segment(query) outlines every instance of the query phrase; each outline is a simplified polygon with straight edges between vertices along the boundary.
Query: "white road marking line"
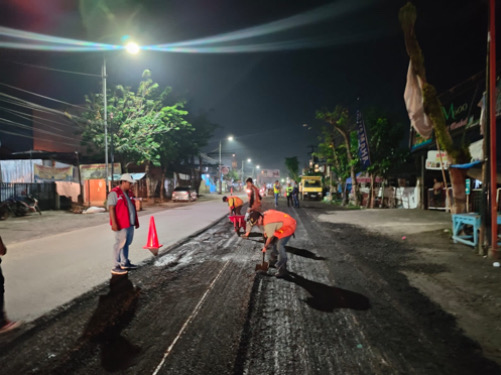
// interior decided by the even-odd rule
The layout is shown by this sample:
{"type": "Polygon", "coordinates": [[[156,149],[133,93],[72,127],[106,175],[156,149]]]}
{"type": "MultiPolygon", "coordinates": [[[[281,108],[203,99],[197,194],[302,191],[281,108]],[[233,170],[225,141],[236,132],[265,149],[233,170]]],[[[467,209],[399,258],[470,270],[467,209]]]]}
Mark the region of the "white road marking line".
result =
{"type": "Polygon", "coordinates": [[[205,300],[209,293],[213,288],[215,284],[226,268],[230,262],[230,260],[228,260],[211,283],[199,302],[198,303],[191,314],[184,323],[177,335],[172,342],[165,352],[163,357],[161,361],[152,374],[155,375],[159,372],[175,345],[189,325],[198,314],[205,300]]]}

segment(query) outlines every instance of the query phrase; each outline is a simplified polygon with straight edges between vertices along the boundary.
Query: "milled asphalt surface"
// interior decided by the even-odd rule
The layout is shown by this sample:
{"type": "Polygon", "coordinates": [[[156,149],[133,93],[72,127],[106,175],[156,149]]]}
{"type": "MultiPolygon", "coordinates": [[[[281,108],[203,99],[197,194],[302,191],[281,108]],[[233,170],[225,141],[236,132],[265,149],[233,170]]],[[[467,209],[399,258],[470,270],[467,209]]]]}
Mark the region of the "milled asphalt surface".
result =
{"type": "MultiPolygon", "coordinates": [[[[0,232],[8,248],[8,255],[4,257],[2,268],[6,281],[6,310],[11,319],[31,321],[55,308],[68,302],[98,285],[108,280],[112,263],[112,251],[114,236],[110,229],[108,212],[86,215],[72,214],[60,211],[18,218],[10,218],[0,223],[0,232]]],[[[161,251],[207,227],[227,214],[227,206],[220,201],[219,196],[209,196],[197,202],[172,204],[166,206],[145,207],[145,211],[140,212],[140,228],[135,231],[129,257],[133,263],[141,264],[150,260],[153,256],[149,251],[142,248],[146,244],[149,227],[150,217],[154,215],[159,241],[163,246],[161,251]]],[[[320,216],[321,220],[331,222],[362,224],[367,228],[384,234],[402,236],[435,229],[450,227],[450,214],[442,212],[413,210],[351,210],[347,211],[333,211],[320,216]]]]}
{"type": "MultiPolygon", "coordinates": [[[[441,374],[501,373],[499,368],[482,356],[499,361],[499,336],[495,337],[497,309],[488,307],[496,302],[495,289],[500,277],[491,260],[473,255],[471,249],[463,245],[453,245],[449,237],[450,215],[438,212],[395,210],[345,210],[314,202],[304,204],[300,209],[281,208],[298,219],[298,231],[287,250],[290,256],[290,277],[282,280],[253,272],[255,262],[259,260],[261,243],[257,237],[247,240],[235,237],[228,220],[220,220],[209,229],[167,250],[161,257],[123,279],[123,288],[117,288],[112,280],[75,299],[65,308],[53,311],[5,339],[2,361],[12,357],[3,369],[5,373],[82,374],[116,371],[133,374],[147,373],[190,374],[270,374],[353,374],[357,373],[392,374],[412,373],[441,374]],[[482,350],[460,332],[466,321],[473,328],[469,336],[480,343],[482,350]],[[476,313],[480,320],[461,315],[464,311],[476,313]],[[486,293],[482,301],[475,297],[486,293]]],[[[191,211],[190,218],[198,217],[200,203],[178,207],[179,211],[191,211]]],[[[170,216],[180,215],[175,209],[162,212],[170,216]]],[[[148,219],[153,207],[142,220],[148,219]]]]}

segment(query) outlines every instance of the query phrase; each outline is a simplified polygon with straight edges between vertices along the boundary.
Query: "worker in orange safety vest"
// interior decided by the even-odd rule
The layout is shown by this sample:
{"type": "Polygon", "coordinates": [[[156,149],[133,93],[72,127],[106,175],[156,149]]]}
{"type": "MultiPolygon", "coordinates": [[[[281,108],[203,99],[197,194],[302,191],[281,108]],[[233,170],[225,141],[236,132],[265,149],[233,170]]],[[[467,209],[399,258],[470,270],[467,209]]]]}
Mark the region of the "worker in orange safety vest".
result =
{"type": "Polygon", "coordinates": [[[293,235],[296,229],[296,220],[286,213],[275,210],[269,210],[262,213],[255,211],[250,214],[249,222],[253,226],[255,225],[262,226],[266,240],[265,244],[262,250],[264,252],[271,247],[271,251],[268,257],[270,267],[277,268],[277,273],[274,275],[278,278],[284,278],[287,274],[287,255],[285,246],[293,235]]]}
{"type": "Polygon", "coordinates": [[[241,215],[241,209],[243,205],[243,200],[236,196],[228,196],[230,197],[223,196],[222,200],[224,201],[222,202],[227,202],[229,206],[230,214],[235,215],[241,215]]]}

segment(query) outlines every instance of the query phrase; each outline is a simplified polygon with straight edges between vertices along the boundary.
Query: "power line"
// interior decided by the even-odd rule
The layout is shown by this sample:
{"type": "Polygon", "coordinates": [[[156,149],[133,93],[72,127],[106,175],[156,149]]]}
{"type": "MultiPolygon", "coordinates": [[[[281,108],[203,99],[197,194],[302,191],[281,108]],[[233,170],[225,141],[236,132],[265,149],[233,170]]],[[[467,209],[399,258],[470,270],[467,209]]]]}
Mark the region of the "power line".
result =
{"type": "Polygon", "coordinates": [[[102,78],[102,75],[98,74],[80,72],[53,68],[47,66],[43,66],[39,65],[29,64],[13,61],[6,61],[8,62],[19,65],[36,68],[37,69],[52,71],[60,72],[70,74],[86,76],[89,76],[102,78]]]}
{"type": "Polygon", "coordinates": [[[76,105],[66,102],[53,98],[30,91],[19,88],[15,86],[10,85],[3,83],[0,82],[0,85],[14,89],[23,92],[36,96],[49,100],[50,100],[67,105],[82,109],[86,109],[86,108],[76,105]]]}
{"type": "Polygon", "coordinates": [[[35,129],[31,126],[15,122],[7,119],[1,118],[0,117],[0,122],[10,126],[17,127],[23,129],[31,130],[31,131],[35,130],[38,132],[42,133],[59,137],[68,139],[72,141],[78,140],[74,137],[69,137],[64,135],[41,129],[35,129]]]}

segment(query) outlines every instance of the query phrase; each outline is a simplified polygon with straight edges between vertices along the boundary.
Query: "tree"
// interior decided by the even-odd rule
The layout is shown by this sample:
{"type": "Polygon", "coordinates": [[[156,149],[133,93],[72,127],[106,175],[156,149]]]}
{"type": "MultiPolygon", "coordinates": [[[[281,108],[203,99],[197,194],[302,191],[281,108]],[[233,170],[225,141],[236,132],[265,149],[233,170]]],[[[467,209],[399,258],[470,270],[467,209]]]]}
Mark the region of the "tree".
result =
{"type": "MultiPolygon", "coordinates": [[[[346,150],[346,145],[339,139],[339,135],[332,126],[324,126],[321,133],[320,142],[318,146],[318,151],[314,154],[321,158],[325,159],[327,167],[330,169],[330,196],[331,200],[337,190],[337,185],[335,187],[333,178],[337,179],[337,184],[341,184],[343,195],[342,200],[342,204],[345,205],[348,203],[348,199],[345,188],[347,178],[350,177],[350,165],[348,161],[346,150]]],[[[355,131],[350,134],[350,146],[353,154],[357,146],[354,142],[353,138],[357,136],[355,131]]]]}
{"type": "MultiPolygon", "coordinates": [[[[399,19],[404,35],[406,49],[411,61],[414,72],[419,78],[422,84],[424,111],[431,121],[435,135],[442,149],[446,151],[449,159],[452,164],[458,164],[470,162],[471,158],[468,147],[463,141],[459,145],[454,143],[446,125],[445,117],[441,109],[442,107],[437,95],[435,87],[427,81],[423,54],[418,42],[414,28],[417,16],[415,6],[409,2],[399,10],[399,19]]],[[[449,170],[451,179],[454,201],[451,211],[453,213],[461,213],[465,211],[466,205],[465,179],[466,175],[466,171],[462,169],[453,168],[449,170]]]]}
{"type": "Polygon", "coordinates": [[[289,175],[290,178],[295,181],[298,181],[299,177],[299,161],[296,155],[293,157],[287,157],[285,160],[285,165],[288,171],[289,175]]]}
{"type": "Polygon", "coordinates": [[[404,163],[410,152],[400,147],[399,145],[404,135],[404,131],[403,127],[396,124],[385,114],[378,109],[372,108],[366,112],[364,118],[367,129],[371,164],[367,169],[371,177],[371,192],[370,199],[372,208],[374,201],[372,197],[373,192],[374,178],[377,176],[387,178],[392,169],[404,163]]]}
{"type": "MultiPolygon", "coordinates": [[[[192,127],[185,119],[187,113],[184,109],[184,102],[178,101],[169,105],[165,104],[171,91],[169,87],[160,93],[158,84],[152,82],[150,70],[145,70],[136,92],[132,91],[131,88],[118,85],[111,90],[108,95],[107,110],[109,114],[109,128],[114,152],[126,171],[130,164],[145,165],[147,180],[148,197],[151,196],[149,176],[149,169],[151,164],[159,166],[170,156],[167,151],[172,144],[172,134],[181,130],[188,131],[192,127]]],[[[87,110],[81,115],[86,120],[82,125],[82,139],[92,150],[98,150],[101,154],[104,147],[104,139],[102,115],[103,111],[103,99],[102,94],[91,94],[86,97],[87,110]]]]}
{"type": "Polygon", "coordinates": [[[348,109],[341,106],[337,105],[333,111],[329,111],[325,110],[316,112],[316,118],[325,122],[332,126],[333,129],[340,134],[343,140],[345,148],[345,152],[348,166],[349,166],[351,179],[354,192],[354,200],[355,205],[359,205],[360,201],[359,196],[359,188],[356,182],[356,173],[355,169],[358,161],[351,149],[351,137],[349,129],[351,122],[348,109]]]}

